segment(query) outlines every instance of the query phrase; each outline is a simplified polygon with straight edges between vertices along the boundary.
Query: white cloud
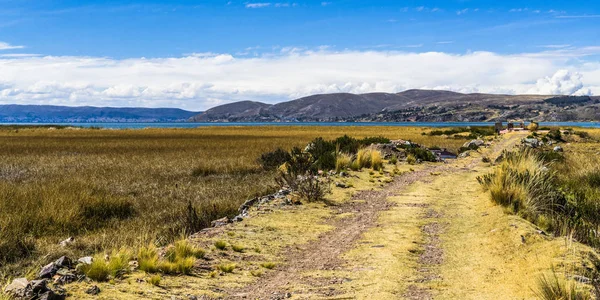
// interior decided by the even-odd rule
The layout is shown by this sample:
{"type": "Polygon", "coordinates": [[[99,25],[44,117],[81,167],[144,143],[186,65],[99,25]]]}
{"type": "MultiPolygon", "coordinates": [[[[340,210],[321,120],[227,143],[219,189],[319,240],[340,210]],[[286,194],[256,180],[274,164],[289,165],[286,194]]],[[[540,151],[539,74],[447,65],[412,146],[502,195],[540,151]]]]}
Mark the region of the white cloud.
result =
{"type": "Polygon", "coordinates": [[[464,9],[456,11],[456,14],[459,15],[465,14],[468,13],[469,9],[467,8],[464,9]]]}
{"type": "Polygon", "coordinates": [[[535,87],[528,92],[530,93],[552,95],[590,95],[592,94],[590,89],[584,87],[581,74],[577,72],[572,72],[563,68],[563,70],[559,70],[551,76],[547,76],[537,80],[535,87]]]}
{"type": "Polygon", "coordinates": [[[555,49],[566,48],[572,46],[569,44],[551,44],[547,45],[543,45],[539,46],[539,47],[555,49]]]}
{"type": "Polygon", "coordinates": [[[23,49],[24,47],[25,46],[20,46],[12,45],[8,43],[4,42],[0,42],[0,50],[6,50],[19,49],[23,49]]]}
{"type": "Polygon", "coordinates": [[[97,57],[26,57],[0,58],[0,103],[117,106],[169,106],[200,110],[216,105],[241,100],[253,100],[273,103],[317,93],[348,92],[356,93],[375,92],[397,92],[411,88],[434,88],[468,92],[571,94],[600,93],[600,61],[586,61],[586,55],[600,54],[600,48],[588,47],[582,48],[552,49],[544,52],[503,55],[490,52],[473,52],[462,54],[435,52],[365,51],[335,51],[327,48],[307,49],[289,47],[276,50],[272,53],[256,57],[239,57],[228,54],[196,53],[177,58],[151,58],[113,59],[97,57]]]}
{"type": "Polygon", "coordinates": [[[271,6],[271,3],[247,3],[245,7],[248,8],[262,8],[271,6]]]}
{"type": "Polygon", "coordinates": [[[556,16],[556,18],[574,19],[583,18],[600,18],[600,15],[562,15],[560,16],[556,16]]]}

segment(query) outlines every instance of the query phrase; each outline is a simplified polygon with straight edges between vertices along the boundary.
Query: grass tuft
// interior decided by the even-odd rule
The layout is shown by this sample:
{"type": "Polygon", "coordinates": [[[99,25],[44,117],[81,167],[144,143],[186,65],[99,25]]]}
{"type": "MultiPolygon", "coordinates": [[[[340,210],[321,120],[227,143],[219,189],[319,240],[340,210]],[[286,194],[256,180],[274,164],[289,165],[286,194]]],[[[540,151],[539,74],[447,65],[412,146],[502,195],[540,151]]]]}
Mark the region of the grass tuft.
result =
{"type": "Polygon", "coordinates": [[[538,281],[538,288],[536,293],[539,298],[545,300],[588,300],[592,298],[589,292],[579,289],[575,283],[571,281],[567,281],[558,277],[556,273],[553,272],[551,276],[541,276],[538,281]]]}
{"type": "Polygon", "coordinates": [[[277,265],[276,263],[272,262],[266,262],[261,264],[261,267],[268,269],[274,269],[277,265]]]}
{"type": "Polygon", "coordinates": [[[345,170],[351,167],[352,161],[352,156],[348,154],[341,153],[337,155],[336,162],[336,172],[340,172],[345,170]]]}
{"type": "Polygon", "coordinates": [[[215,242],[214,245],[216,248],[216,249],[220,250],[224,250],[226,249],[228,245],[225,241],[219,240],[215,242]]]}
{"type": "Polygon", "coordinates": [[[245,247],[242,245],[232,245],[232,249],[233,251],[241,253],[245,251],[245,247]]]}
{"type": "Polygon", "coordinates": [[[147,282],[152,285],[156,286],[160,286],[161,280],[162,279],[160,275],[156,274],[147,279],[147,282]]]}
{"type": "Polygon", "coordinates": [[[225,273],[232,273],[237,266],[235,265],[237,264],[221,264],[217,266],[217,269],[225,273]]]}

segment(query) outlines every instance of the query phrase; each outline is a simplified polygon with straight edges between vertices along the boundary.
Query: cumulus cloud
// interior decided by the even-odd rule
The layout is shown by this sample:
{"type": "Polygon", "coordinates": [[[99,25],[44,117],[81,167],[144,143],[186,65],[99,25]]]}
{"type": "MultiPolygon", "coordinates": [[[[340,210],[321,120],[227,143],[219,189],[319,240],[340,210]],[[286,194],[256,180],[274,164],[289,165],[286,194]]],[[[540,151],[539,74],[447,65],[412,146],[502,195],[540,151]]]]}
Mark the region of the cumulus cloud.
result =
{"type": "Polygon", "coordinates": [[[581,78],[583,77],[580,73],[562,69],[564,70],[559,70],[551,76],[548,76],[537,80],[535,88],[528,92],[533,93],[551,95],[591,95],[592,93],[589,88],[585,88],[581,78]]]}
{"type": "Polygon", "coordinates": [[[348,92],[353,93],[382,92],[398,92],[412,88],[425,88],[444,89],[463,92],[570,94],[600,93],[600,63],[571,59],[572,55],[561,56],[554,52],[530,54],[504,55],[488,52],[472,52],[464,54],[454,54],[438,52],[358,51],[335,51],[327,48],[309,49],[292,48],[256,57],[248,57],[214,53],[195,53],[177,58],[146,58],[115,59],[95,57],[43,56],[0,58],[0,103],[120,106],[178,107],[201,110],[217,105],[240,100],[252,100],[273,103],[318,93],[348,92]]]}

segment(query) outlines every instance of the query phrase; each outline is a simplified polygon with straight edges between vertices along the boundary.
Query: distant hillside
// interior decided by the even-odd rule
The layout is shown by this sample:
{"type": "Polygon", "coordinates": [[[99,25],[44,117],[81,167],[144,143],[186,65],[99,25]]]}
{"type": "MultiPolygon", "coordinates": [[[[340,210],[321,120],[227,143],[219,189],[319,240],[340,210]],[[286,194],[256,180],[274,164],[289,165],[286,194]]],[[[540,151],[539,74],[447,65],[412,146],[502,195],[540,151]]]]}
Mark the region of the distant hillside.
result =
{"type": "Polygon", "coordinates": [[[557,121],[600,121],[600,102],[598,97],[579,96],[531,95],[508,95],[475,93],[467,94],[436,90],[409,90],[399,93],[377,93],[359,94],[339,93],[314,95],[272,105],[258,102],[244,101],[218,106],[190,119],[194,121],[223,122],[248,122],[265,121],[269,122],[306,121],[414,121],[437,122],[460,121],[489,121],[513,119],[518,120],[557,121]]]}
{"type": "Polygon", "coordinates": [[[199,113],[173,108],[126,108],[104,107],[75,107],[59,106],[37,105],[0,105],[0,122],[102,122],[171,122],[186,121],[191,117],[199,113]]]}

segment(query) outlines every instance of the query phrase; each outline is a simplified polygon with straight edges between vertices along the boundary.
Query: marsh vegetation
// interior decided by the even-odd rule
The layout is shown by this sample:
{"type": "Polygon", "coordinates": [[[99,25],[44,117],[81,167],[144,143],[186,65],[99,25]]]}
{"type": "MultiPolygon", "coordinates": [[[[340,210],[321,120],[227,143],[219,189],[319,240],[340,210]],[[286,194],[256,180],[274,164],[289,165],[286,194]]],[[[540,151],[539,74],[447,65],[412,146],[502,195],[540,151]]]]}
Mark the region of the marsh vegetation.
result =
{"type": "MultiPolygon", "coordinates": [[[[348,134],[357,139],[384,134],[389,139],[407,139],[428,146],[438,145],[451,149],[458,149],[463,141],[436,136],[424,136],[422,128],[368,127],[243,127],[179,129],[110,130],[56,128],[0,128],[0,244],[0,271],[3,276],[19,273],[65,254],[74,257],[128,248],[135,249],[151,244],[159,246],[167,245],[185,233],[190,233],[210,225],[210,221],[225,216],[233,216],[241,203],[252,197],[270,192],[276,187],[275,171],[272,167],[262,168],[259,159],[262,154],[281,148],[286,152],[295,147],[303,147],[310,141],[318,137],[329,140],[348,134]],[[75,241],[67,247],[60,246],[59,242],[73,236],[75,241]]],[[[324,159],[322,164],[332,164],[324,159]]],[[[380,163],[375,156],[375,165],[380,163]]]]}

